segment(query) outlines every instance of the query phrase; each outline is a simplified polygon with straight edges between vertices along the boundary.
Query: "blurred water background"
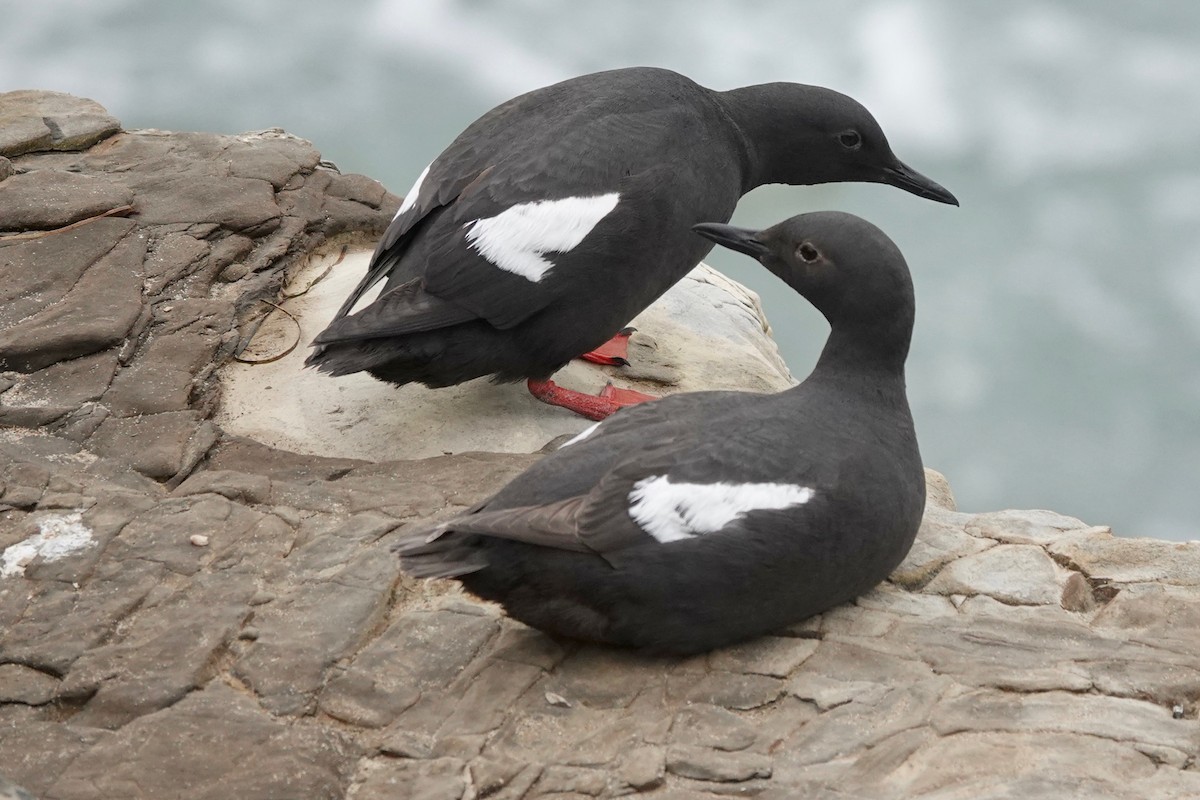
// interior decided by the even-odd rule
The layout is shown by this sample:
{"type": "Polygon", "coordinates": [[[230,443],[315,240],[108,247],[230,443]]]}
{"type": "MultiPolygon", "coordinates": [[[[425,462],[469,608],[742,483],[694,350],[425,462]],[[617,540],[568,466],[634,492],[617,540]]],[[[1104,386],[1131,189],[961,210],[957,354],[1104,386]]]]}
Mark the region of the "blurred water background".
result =
{"type": "MultiPolygon", "coordinates": [[[[1200,539],[1200,21],[1200,3],[1051,0],[850,0],[824,3],[799,0],[349,0],[337,3],[271,0],[177,3],[154,0],[0,1],[0,89],[47,88],[92,97],[127,126],[231,133],[280,126],[311,141],[343,170],[371,175],[399,194],[458,131],[487,109],[515,94],[580,73],[638,63],[674,68],[715,89],[778,80],[823,84],[853,95],[875,112],[899,157],[957,193],[962,209],[939,206],[883,186],[764,187],[744,198],[733,221],[758,228],[805,210],[836,208],[866,216],[896,239],[914,272],[919,310],[908,380],[925,462],[947,473],[964,511],[1043,507],[1115,527],[1117,534],[1200,539]]],[[[811,369],[827,329],[817,313],[746,258],[714,250],[712,263],[760,292],[784,354],[797,377],[811,369]]]]}

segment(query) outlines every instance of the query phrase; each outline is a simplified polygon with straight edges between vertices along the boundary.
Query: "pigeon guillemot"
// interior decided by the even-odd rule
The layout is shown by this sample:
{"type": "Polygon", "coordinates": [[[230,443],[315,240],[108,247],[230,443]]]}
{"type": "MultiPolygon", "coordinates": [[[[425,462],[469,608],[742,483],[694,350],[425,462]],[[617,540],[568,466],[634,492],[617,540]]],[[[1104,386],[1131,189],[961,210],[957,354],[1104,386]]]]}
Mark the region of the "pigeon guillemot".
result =
{"type": "Polygon", "coordinates": [[[777,394],[726,391],[683,394],[628,408],[586,430],[463,516],[405,534],[396,545],[404,570],[418,577],[454,577],[479,597],[501,603],[512,617],[553,634],[674,654],[696,653],[767,633],[849,600],[883,580],[908,554],[925,507],[924,474],[905,391],[904,367],[914,320],[913,286],[902,254],[882,231],[856,216],[838,212],[803,214],[758,233],[721,224],[700,224],[694,229],[711,240],[753,256],[813,303],[827,318],[832,328],[815,370],[802,384],[777,394]]]}
{"type": "MultiPolygon", "coordinates": [[[[775,82],[718,93],[663,68],[630,68],[585,75],[525,94],[496,107],[467,128],[418,178],[377,247],[366,275],[318,337],[306,364],[337,376],[364,370],[385,382],[444,387],[489,374],[499,381],[528,379],[535,395],[599,420],[621,404],[561,389],[546,379],[570,360],[600,346],[695,266],[713,246],[689,230],[697,222],[728,221],[741,194],[767,183],[806,184],[851,181],[887,183],[928,199],[958,205],[951,193],[899,161],[874,117],[855,100],[827,88],[775,82]],[[370,287],[387,280],[377,299],[355,312],[370,287]]],[[[595,358],[621,364],[620,355],[595,358]]]]}

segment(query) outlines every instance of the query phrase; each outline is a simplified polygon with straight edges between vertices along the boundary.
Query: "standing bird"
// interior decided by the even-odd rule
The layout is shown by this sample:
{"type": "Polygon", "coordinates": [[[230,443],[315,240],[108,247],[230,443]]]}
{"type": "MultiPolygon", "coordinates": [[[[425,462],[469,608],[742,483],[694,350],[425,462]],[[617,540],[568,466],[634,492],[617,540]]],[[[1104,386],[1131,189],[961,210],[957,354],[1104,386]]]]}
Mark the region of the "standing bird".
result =
{"type": "MultiPolygon", "coordinates": [[[[502,104],[469,126],[418,178],[377,247],[366,275],[314,343],[307,365],[336,376],[362,371],[398,385],[417,381],[435,389],[490,374],[498,381],[528,380],[534,396],[599,420],[624,403],[619,396],[590,396],[556,387],[548,377],[572,359],[599,347],[699,263],[713,245],[690,232],[695,223],[729,219],[741,195],[767,183],[805,184],[850,181],[887,183],[928,199],[958,205],[951,193],[898,160],[873,116],[852,98],[821,87],[776,82],[717,93],[663,68],[630,68],[590,74],[530,92],[502,104]],[[375,301],[355,311],[370,288],[386,280],[375,301]]],[[[603,363],[625,364],[619,350],[589,356],[603,363]]]]}
{"type": "Polygon", "coordinates": [[[526,471],[491,498],[460,517],[407,534],[396,545],[404,570],[417,577],[453,577],[481,598],[501,603],[512,617],[553,634],[674,654],[697,653],[777,630],[857,596],[880,582],[902,561],[913,543],[924,510],[924,473],[905,390],[904,368],[914,320],[912,281],[901,252],[881,230],[856,216],[838,212],[802,214],[759,233],[717,223],[694,226],[702,236],[752,256],[809,300],[830,322],[831,332],[814,371],[803,383],[777,394],[725,391],[682,394],[626,409],[589,429],[526,471]]]}

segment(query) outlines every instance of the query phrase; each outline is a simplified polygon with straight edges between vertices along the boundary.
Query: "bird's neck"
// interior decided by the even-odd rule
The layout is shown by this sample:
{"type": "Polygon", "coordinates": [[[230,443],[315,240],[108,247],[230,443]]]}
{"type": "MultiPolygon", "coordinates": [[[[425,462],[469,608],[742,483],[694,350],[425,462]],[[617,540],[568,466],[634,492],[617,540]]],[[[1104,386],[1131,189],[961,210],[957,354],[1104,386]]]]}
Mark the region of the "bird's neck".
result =
{"type": "Polygon", "coordinates": [[[798,162],[793,154],[804,146],[796,131],[780,123],[781,109],[772,83],[738,88],[718,93],[720,102],[737,131],[745,162],[743,193],[764,184],[781,183],[796,185],[804,185],[824,182],[819,175],[797,174],[790,167],[798,162]]]}
{"type": "Polygon", "coordinates": [[[810,379],[851,389],[859,388],[881,398],[905,403],[905,364],[911,339],[912,320],[882,319],[873,324],[846,326],[834,325],[810,379]]]}

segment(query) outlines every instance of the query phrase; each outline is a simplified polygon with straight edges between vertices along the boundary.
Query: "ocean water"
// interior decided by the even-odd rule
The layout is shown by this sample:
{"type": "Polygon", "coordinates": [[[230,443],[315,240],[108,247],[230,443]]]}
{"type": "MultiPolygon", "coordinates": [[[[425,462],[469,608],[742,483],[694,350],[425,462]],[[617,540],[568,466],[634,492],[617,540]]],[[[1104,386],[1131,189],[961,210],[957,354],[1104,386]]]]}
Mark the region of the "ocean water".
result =
{"type": "MultiPolygon", "coordinates": [[[[583,72],[640,63],[674,68],[715,89],[781,79],[822,84],[855,96],[876,114],[901,158],[957,193],[963,208],[936,205],[883,186],[763,187],[744,198],[733,222],[762,227],[801,211],[834,207],[866,216],[890,234],[906,254],[918,289],[918,323],[909,364],[909,389],[926,463],[947,473],[964,510],[1047,507],[1129,535],[1200,539],[1200,4],[1179,0],[1137,4],[1112,0],[1013,0],[967,4],[948,0],[666,0],[662,2],[514,0],[353,0],[337,4],[276,0],[164,3],[151,0],[42,0],[0,5],[0,89],[47,88],[88,96],[107,106],[126,126],[235,133],[279,125],[310,140],[342,169],[371,175],[399,194],[458,131],[491,106],[515,94],[583,72]]],[[[799,377],[813,364],[827,329],[819,314],[746,258],[715,250],[711,262],[760,292],[786,359],[799,377]]]]}

